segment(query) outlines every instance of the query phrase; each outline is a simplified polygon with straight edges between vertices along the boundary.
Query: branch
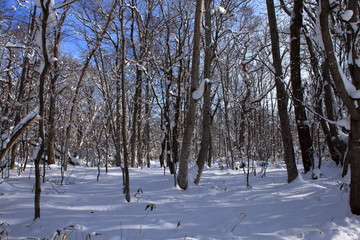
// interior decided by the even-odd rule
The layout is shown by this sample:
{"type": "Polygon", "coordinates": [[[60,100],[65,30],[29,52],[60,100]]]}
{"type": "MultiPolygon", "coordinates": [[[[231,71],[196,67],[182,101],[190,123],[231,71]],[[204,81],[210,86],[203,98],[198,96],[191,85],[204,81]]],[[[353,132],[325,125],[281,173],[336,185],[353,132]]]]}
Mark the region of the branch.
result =
{"type": "Polygon", "coordinates": [[[59,5],[53,8],[55,10],[59,10],[57,9],[63,8],[69,5],[78,1],[80,0],[68,0],[70,1],[66,1],[59,5]]]}
{"type": "Polygon", "coordinates": [[[335,52],[330,32],[329,27],[328,17],[330,9],[329,2],[326,0],[321,0],[320,2],[321,10],[320,14],[319,19],[321,30],[321,35],[327,59],[329,63],[330,71],[331,74],[340,97],[344,103],[347,107],[350,115],[356,119],[360,119],[360,113],[357,109],[355,102],[352,98],[358,98],[359,92],[353,85],[346,77],[338,63],[335,54],[335,52]]]}
{"type": "Polygon", "coordinates": [[[289,9],[286,5],[284,1],[285,0],[280,0],[280,3],[282,8],[287,15],[291,16],[292,9],[289,9]]]}
{"type": "Polygon", "coordinates": [[[16,125],[12,131],[12,133],[8,137],[4,139],[2,145],[0,155],[0,162],[2,161],[5,156],[7,152],[13,145],[16,141],[27,129],[37,118],[39,110],[39,108],[36,108],[35,110],[31,112],[16,125]]]}

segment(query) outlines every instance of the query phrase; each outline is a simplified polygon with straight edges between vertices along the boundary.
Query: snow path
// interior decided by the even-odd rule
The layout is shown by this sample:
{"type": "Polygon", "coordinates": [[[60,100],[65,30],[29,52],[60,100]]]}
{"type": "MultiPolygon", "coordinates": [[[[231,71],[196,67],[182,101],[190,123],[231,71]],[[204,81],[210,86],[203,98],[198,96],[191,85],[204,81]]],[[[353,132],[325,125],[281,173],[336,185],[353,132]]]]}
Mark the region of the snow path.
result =
{"type": "Polygon", "coordinates": [[[18,178],[14,176],[0,184],[0,221],[9,224],[6,228],[10,239],[26,239],[30,237],[48,238],[56,230],[72,225],[76,227],[67,233],[71,239],[85,239],[86,234],[94,232],[103,234],[98,236],[92,236],[93,239],[241,239],[360,239],[360,218],[351,214],[348,205],[348,193],[340,190],[340,169],[336,167],[323,168],[324,177],[317,181],[307,180],[307,176],[300,177],[290,184],[286,184],[286,171],[282,168],[269,168],[265,178],[250,177],[251,190],[245,187],[245,176],[242,171],[220,170],[216,168],[205,170],[199,186],[191,185],[188,190],[182,191],[173,186],[173,177],[159,168],[130,170],[132,198],[130,203],[125,202],[122,192],[121,170],[113,167],[107,175],[103,171],[99,182],[96,182],[96,169],[77,167],[71,169],[66,179],[66,185],[59,186],[60,179],[58,167],[52,167],[47,176],[48,182],[43,184],[41,220],[32,223],[33,211],[33,176],[29,179],[29,171],[18,178]]]}

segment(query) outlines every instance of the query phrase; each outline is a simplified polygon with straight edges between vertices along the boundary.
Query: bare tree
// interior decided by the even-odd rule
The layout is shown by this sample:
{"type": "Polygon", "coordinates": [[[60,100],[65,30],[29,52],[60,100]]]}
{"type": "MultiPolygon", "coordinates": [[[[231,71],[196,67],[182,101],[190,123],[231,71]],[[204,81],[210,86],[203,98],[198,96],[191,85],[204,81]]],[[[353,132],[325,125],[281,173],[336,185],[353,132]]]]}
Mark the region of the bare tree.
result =
{"type": "Polygon", "coordinates": [[[40,206],[41,184],[40,161],[42,160],[45,149],[45,134],[44,130],[45,120],[45,83],[49,76],[48,76],[50,69],[50,61],[48,41],[48,33],[50,29],[54,26],[54,18],[55,14],[53,8],[52,10],[53,4],[51,1],[40,1],[37,6],[40,10],[39,20],[39,24],[36,35],[35,37],[37,41],[40,54],[40,65],[38,71],[40,75],[39,78],[39,89],[38,93],[39,111],[38,146],[36,150],[34,155],[35,167],[35,214],[34,219],[40,218],[40,206]]]}
{"type": "MultiPolygon", "coordinates": [[[[60,67],[58,61],[53,62],[53,68],[50,81],[50,89],[49,112],[49,126],[47,142],[47,164],[55,164],[55,153],[56,131],[55,115],[56,105],[56,85],[59,78],[60,72],[60,67]]],[[[55,29],[55,33],[53,47],[52,52],[53,50],[53,59],[59,59],[59,48],[61,40],[62,34],[62,28],[66,19],[67,13],[70,8],[70,5],[66,5],[61,15],[56,28],[55,29]]]]}
{"type": "MultiPolygon", "coordinates": [[[[180,188],[184,190],[188,188],[188,163],[190,155],[190,151],[191,143],[194,131],[195,124],[195,120],[197,105],[197,100],[190,96],[189,106],[186,113],[185,122],[185,126],[183,138],[180,158],[180,162],[178,178],[178,183],[180,188]]],[[[192,63],[191,76],[191,83],[190,94],[195,91],[198,87],[199,69],[200,59],[201,37],[202,22],[203,12],[204,0],[197,0],[196,3],[195,17],[193,49],[192,63]]]]}
{"type": "Polygon", "coordinates": [[[288,112],[287,108],[288,102],[288,98],[284,82],[284,77],[281,62],[281,58],[279,40],[276,17],[274,4],[273,0],[266,0],[268,15],[271,36],[272,52],[273,65],[275,70],[275,84],[277,92],[278,114],[279,112],[281,131],[283,145],[284,159],[286,164],[289,184],[297,177],[298,173],[296,165],[295,158],[293,143],[290,124],[288,112]]]}
{"type": "MultiPolygon", "coordinates": [[[[360,98],[358,94],[360,87],[360,68],[357,63],[360,57],[358,49],[359,43],[359,32],[354,30],[352,25],[350,23],[354,24],[359,21],[359,3],[355,0],[348,1],[346,8],[352,12],[347,12],[349,18],[344,21],[349,22],[347,31],[343,33],[348,38],[348,44],[347,53],[350,58],[348,66],[352,82],[348,79],[346,77],[335,55],[336,51],[335,50],[330,31],[329,16],[331,12],[339,10],[340,8],[335,9],[331,8],[329,2],[324,0],[321,0],[319,6],[321,10],[319,19],[321,28],[321,35],[327,59],[329,63],[330,72],[339,95],[346,106],[350,115],[350,130],[348,152],[350,156],[351,168],[350,204],[351,212],[360,216],[360,149],[358,140],[360,137],[360,113],[358,109],[358,99],[360,98]]],[[[334,19],[338,22],[342,22],[344,19],[334,19]]],[[[341,16],[341,14],[333,14],[337,16],[341,16]]]]}
{"type": "Polygon", "coordinates": [[[291,73],[290,80],[292,88],[292,96],[295,112],[295,117],[300,145],[304,169],[305,174],[314,167],[314,163],[315,153],[313,149],[313,144],[308,123],[307,122],[307,117],[305,108],[304,103],[304,95],[301,77],[301,71],[300,42],[302,22],[303,0],[294,0],[293,14],[292,15],[290,29],[290,61],[291,73]]]}
{"type": "Polygon", "coordinates": [[[121,2],[122,6],[120,10],[120,24],[121,38],[122,36],[121,43],[121,87],[122,95],[121,99],[122,105],[122,124],[123,153],[123,157],[124,165],[122,169],[123,175],[123,192],[125,195],[125,199],[130,203],[130,184],[129,169],[127,143],[126,117],[127,113],[126,106],[126,76],[125,72],[126,62],[126,43],[125,26],[124,21],[125,1],[123,0],[121,2]]]}
{"type": "Polygon", "coordinates": [[[98,34],[97,33],[97,38],[93,45],[88,54],[81,70],[80,75],[77,82],[74,95],[71,101],[68,125],[66,129],[66,133],[64,146],[63,157],[63,162],[62,166],[65,171],[67,170],[68,155],[70,136],[71,138],[72,129],[74,122],[74,118],[75,112],[77,105],[78,97],[83,80],[86,72],[90,64],[92,58],[100,46],[102,41],[104,38],[108,28],[111,23],[114,16],[118,4],[118,0],[114,0],[110,10],[107,17],[106,21],[98,34]]]}
{"type": "Polygon", "coordinates": [[[205,45],[204,68],[204,80],[206,85],[205,87],[206,89],[203,96],[204,100],[203,107],[202,132],[201,137],[201,143],[199,155],[196,163],[198,167],[198,172],[196,177],[193,182],[197,185],[200,181],[201,176],[206,161],[209,156],[209,151],[211,143],[211,90],[211,85],[210,81],[206,83],[206,79],[211,80],[211,62],[213,57],[214,51],[211,39],[211,6],[211,0],[205,0],[205,45]]]}

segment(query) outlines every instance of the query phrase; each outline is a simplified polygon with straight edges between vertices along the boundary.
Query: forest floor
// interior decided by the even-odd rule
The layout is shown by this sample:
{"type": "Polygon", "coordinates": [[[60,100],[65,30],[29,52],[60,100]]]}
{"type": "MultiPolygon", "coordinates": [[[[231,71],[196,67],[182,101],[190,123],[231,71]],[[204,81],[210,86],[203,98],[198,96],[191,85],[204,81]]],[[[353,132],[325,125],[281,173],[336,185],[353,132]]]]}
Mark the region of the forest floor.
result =
{"type": "Polygon", "coordinates": [[[97,169],[78,166],[69,166],[64,185],[60,185],[60,167],[54,166],[47,170],[46,181],[42,186],[41,207],[41,219],[33,222],[34,180],[34,170],[29,168],[19,176],[14,172],[10,178],[0,180],[0,239],[48,239],[52,236],[67,235],[67,240],[98,239],[116,240],[131,239],[257,239],[269,240],[274,239],[303,239],[342,239],[360,239],[360,216],[351,215],[348,204],[348,178],[341,178],[341,169],[330,162],[324,162],[322,178],[313,181],[309,175],[302,175],[290,184],[286,183],[286,169],[282,166],[269,166],[264,177],[250,175],[250,187],[246,187],[246,176],[242,170],[238,171],[226,169],[222,170],[217,166],[205,169],[199,186],[190,183],[186,192],[174,186],[174,177],[159,167],[136,169],[130,169],[131,203],[126,202],[122,193],[122,177],[120,168],[110,168],[107,174],[101,169],[100,180],[96,181],[97,169]]]}

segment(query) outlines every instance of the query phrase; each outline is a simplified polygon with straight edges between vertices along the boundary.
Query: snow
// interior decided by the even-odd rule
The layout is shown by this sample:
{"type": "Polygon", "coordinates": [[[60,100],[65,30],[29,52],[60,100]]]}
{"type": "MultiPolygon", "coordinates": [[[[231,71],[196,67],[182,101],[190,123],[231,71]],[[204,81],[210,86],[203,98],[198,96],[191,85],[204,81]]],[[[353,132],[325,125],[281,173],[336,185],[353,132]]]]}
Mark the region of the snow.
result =
{"type": "Polygon", "coordinates": [[[220,15],[224,15],[228,12],[227,11],[224,7],[220,6],[219,6],[215,7],[216,8],[210,10],[210,14],[212,15],[216,13],[219,13],[220,15]]]}
{"type": "Polygon", "coordinates": [[[350,115],[345,118],[339,119],[337,121],[333,122],[335,124],[339,126],[343,127],[348,130],[350,130],[350,123],[351,119],[350,115]]]}
{"type": "Polygon", "coordinates": [[[351,214],[348,205],[349,194],[346,188],[340,187],[349,183],[349,178],[341,179],[341,169],[330,162],[324,162],[322,170],[323,177],[316,180],[311,180],[311,174],[301,175],[290,184],[286,183],[286,168],[269,166],[265,178],[250,176],[251,189],[246,187],[246,175],[241,171],[206,167],[199,185],[190,184],[188,190],[183,191],[173,186],[173,176],[169,174],[164,175],[163,169],[157,166],[149,169],[130,169],[130,179],[132,198],[130,203],[126,203],[121,188],[122,182],[121,169],[112,167],[107,174],[101,168],[100,182],[96,181],[97,169],[80,166],[70,166],[66,175],[66,185],[61,185],[60,166],[53,166],[47,170],[46,183],[42,184],[41,219],[33,222],[33,198],[34,170],[29,170],[18,177],[15,170],[10,178],[0,181],[0,203],[3,207],[0,213],[1,221],[7,223],[0,226],[0,232],[5,228],[10,240],[48,238],[52,236],[67,234],[68,239],[84,239],[88,236],[95,240],[104,239],[116,240],[123,239],[264,239],[302,239],[306,240],[327,239],[351,240],[360,239],[359,217],[351,214]]]}
{"type": "Polygon", "coordinates": [[[218,13],[219,11],[219,14],[224,15],[227,13],[226,9],[224,7],[220,6],[219,5],[216,9],[218,13]]]}
{"type": "Polygon", "coordinates": [[[360,90],[357,90],[355,86],[353,84],[346,76],[343,70],[337,61],[338,69],[340,74],[345,88],[349,96],[354,99],[360,99],[360,90]]]}
{"type": "Polygon", "coordinates": [[[346,10],[341,16],[342,19],[346,21],[349,21],[353,15],[353,11],[351,10],[346,10]]]}
{"type": "MultiPolygon", "coordinates": [[[[41,8],[41,0],[35,0],[35,3],[38,8],[41,8]]],[[[49,7],[52,8],[54,6],[55,2],[54,0],[50,0],[49,7]]],[[[44,5],[46,5],[49,0],[44,0],[44,5]]]]}
{"type": "Polygon", "coordinates": [[[35,4],[37,8],[41,8],[41,0],[35,0],[35,4]]]}
{"type": "Polygon", "coordinates": [[[192,94],[192,98],[195,100],[199,100],[203,95],[205,91],[205,84],[207,81],[207,79],[203,79],[200,83],[198,89],[195,90],[192,94]]]}
{"type": "Polygon", "coordinates": [[[213,84],[219,82],[215,80],[211,80],[207,78],[206,78],[202,80],[199,85],[198,89],[193,92],[192,95],[192,96],[194,100],[198,100],[202,97],[206,90],[205,83],[209,83],[213,84]]]}

